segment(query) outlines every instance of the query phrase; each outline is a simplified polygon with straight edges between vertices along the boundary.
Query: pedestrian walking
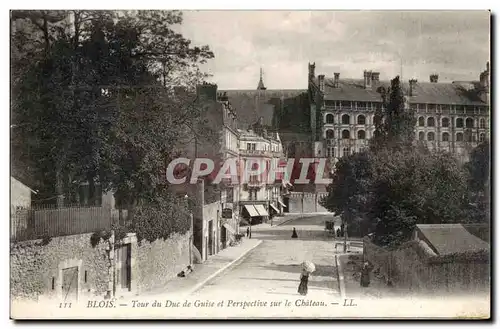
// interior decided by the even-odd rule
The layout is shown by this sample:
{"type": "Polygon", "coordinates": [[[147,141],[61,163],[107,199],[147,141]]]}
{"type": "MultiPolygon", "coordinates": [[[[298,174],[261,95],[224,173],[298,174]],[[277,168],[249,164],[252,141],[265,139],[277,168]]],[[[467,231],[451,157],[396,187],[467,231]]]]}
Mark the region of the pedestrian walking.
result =
{"type": "Polygon", "coordinates": [[[246,237],[248,238],[250,234],[250,229],[248,226],[246,232],[246,237]]]}
{"type": "Polygon", "coordinates": [[[298,289],[298,293],[303,296],[307,295],[308,291],[308,286],[309,272],[303,269],[300,276],[300,283],[298,289]]]}
{"type": "Polygon", "coordinates": [[[369,263],[370,262],[365,262],[362,267],[361,272],[360,285],[363,287],[368,287],[370,283],[370,273],[372,269],[372,268],[369,263]]]}
{"type": "Polygon", "coordinates": [[[291,238],[298,238],[298,236],[295,228],[294,226],[291,238]]]}
{"type": "Polygon", "coordinates": [[[312,262],[308,261],[306,261],[302,263],[302,271],[300,277],[300,283],[298,289],[298,293],[303,296],[307,295],[308,291],[308,285],[309,275],[313,272],[315,271],[315,266],[312,262]]]}
{"type": "Polygon", "coordinates": [[[337,228],[336,233],[337,237],[341,237],[341,233],[340,228],[337,228]]]}

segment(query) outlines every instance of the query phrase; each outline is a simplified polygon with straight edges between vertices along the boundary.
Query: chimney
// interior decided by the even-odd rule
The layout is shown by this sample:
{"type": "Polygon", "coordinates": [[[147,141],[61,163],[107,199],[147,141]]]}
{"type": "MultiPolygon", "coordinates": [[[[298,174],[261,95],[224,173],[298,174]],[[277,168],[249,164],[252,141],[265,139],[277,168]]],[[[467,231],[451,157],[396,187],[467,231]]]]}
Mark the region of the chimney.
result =
{"type": "Polygon", "coordinates": [[[416,96],[416,88],[417,80],[415,79],[410,79],[409,82],[410,96],[416,96]]]}
{"type": "Polygon", "coordinates": [[[204,83],[202,84],[197,86],[197,96],[199,101],[216,101],[217,99],[217,84],[204,83]]]}
{"type": "Polygon", "coordinates": [[[325,75],[319,75],[318,78],[319,88],[320,92],[324,92],[325,82],[325,75]]]}
{"type": "Polygon", "coordinates": [[[339,88],[339,77],[340,73],[334,73],[334,88],[339,88]]]}
{"type": "Polygon", "coordinates": [[[310,81],[314,79],[315,77],[315,63],[310,64],[309,62],[308,67],[309,79],[310,81]]]}
{"type": "Polygon", "coordinates": [[[226,102],[228,101],[228,97],[226,92],[222,92],[224,93],[219,93],[219,101],[226,102]]]}
{"type": "Polygon", "coordinates": [[[371,83],[372,73],[371,71],[367,71],[365,70],[363,74],[364,74],[364,85],[365,89],[370,89],[371,87],[371,83]]]}
{"type": "Polygon", "coordinates": [[[430,77],[430,82],[433,83],[437,83],[438,81],[438,75],[436,74],[431,74],[430,77]]]}
{"type": "Polygon", "coordinates": [[[372,75],[372,81],[377,82],[379,82],[380,73],[378,72],[373,72],[372,75]]]}
{"type": "Polygon", "coordinates": [[[489,77],[490,69],[489,62],[487,62],[486,66],[486,70],[481,73],[480,76],[480,84],[483,90],[484,90],[487,92],[489,92],[489,77]]]}

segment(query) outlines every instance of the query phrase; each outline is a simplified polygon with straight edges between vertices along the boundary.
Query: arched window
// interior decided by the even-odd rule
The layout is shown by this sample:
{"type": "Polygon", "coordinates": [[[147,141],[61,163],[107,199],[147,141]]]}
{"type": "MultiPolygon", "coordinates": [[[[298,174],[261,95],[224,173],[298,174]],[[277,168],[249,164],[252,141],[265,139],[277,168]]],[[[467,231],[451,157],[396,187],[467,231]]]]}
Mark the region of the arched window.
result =
{"type": "Polygon", "coordinates": [[[473,128],[474,122],[472,118],[467,118],[465,124],[466,122],[466,128],[473,128]]]}
{"type": "Polygon", "coordinates": [[[343,156],[349,156],[350,153],[350,149],[348,148],[343,148],[343,156]]]}
{"type": "Polygon", "coordinates": [[[345,114],[343,115],[342,116],[342,124],[349,124],[350,122],[350,116],[346,114],[345,114]]]}
{"type": "Polygon", "coordinates": [[[328,129],[327,131],[326,129],[326,139],[334,139],[334,131],[332,129],[328,129]]]}
{"type": "Polygon", "coordinates": [[[360,139],[364,139],[366,138],[366,134],[364,130],[359,130],[357,133],[357,138],[360,139]]]}
{"type": "Polygon", "coordinates": [[[482,129],[486,128],[485,119],[481,118],[483,119],[480,119],[480,128],[482,129]]]}
{"type": "Polygon", "coordinates": [[[435,136],[434,132],[429,132],[427,135],[427,140],[429,141],[433,141],[435,140],[435,136]]]}
{"type": "Polygon", "coordinates": [[[448,142],[449,140],[449,133],[445,132],[442,134],[442,141],[448,142]]]}
{"type": "Polygon", "coordinates": [[[425,127],[425,121],[424,117],[419,117],[418,121],[418,125],[423,127],[424,125],[425,127]]]}
{"type": "Polygon", "coordinates": [[[456,121],[456,127],[459,128],[463,128],[464,124],[463,118],[457,118],[456,121]]]}
{"type": "Polygon", "coordinates": [[[342,139],[349,139],[350,137],[350,135],[349,130],[343,130],[342,133],[342,139]]]}
{"type": "Polygon", "coordinates": [[[482,132],[479,136],[479,142],[484,142],[485,140],[485,134],[483,133],[482,132]]]}
{"type": "Polygon", "coordinates": [[[442,119],[442,127],[449,127],[450,123],[449,118],[445,118],[447,117],[443,118],[442,119]]]}
{"type": "Polygon", "coordinates": [[[364,125],[366,123],[366,119],[364,115],[358,115],[357,120],[357,124],[364,125]]]}
{"type": "Polygon", "coordinates": [[[421,141],[425,140],[425,133],[421,131],[420,133],[419,131],[419,140],[421,141]]]}
{"type": "Polygon", "coordinates": [[[457,133],[456,136],[456,141],[458,142],[462,142],[464,138],[463,135],[463,133],[457,133]]]}
{"type": "Polygon", "coordinates": [[[326,115],[325,122],[328,124],[333,124],[334,122],[334,118],[333,114],[330,114],[330,113],[326,115]]]}
{"type": "Polygon", "coordinates": [[[434,117],[429,117],[427,120],[427,126],[432,127],[436,126],[435,125],[435,121],[434,117]]]}

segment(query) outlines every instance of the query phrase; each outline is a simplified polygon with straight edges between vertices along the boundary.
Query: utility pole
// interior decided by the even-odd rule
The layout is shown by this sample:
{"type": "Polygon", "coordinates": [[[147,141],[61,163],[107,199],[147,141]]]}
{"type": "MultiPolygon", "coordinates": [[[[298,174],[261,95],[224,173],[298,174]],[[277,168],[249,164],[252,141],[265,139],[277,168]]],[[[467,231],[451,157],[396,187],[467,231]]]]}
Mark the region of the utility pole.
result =
{"type": "Polygon", "coordinates": [[[344,253],[348,252],[347,251],[347,224],[345,220],[344,222],[344,253]]]}

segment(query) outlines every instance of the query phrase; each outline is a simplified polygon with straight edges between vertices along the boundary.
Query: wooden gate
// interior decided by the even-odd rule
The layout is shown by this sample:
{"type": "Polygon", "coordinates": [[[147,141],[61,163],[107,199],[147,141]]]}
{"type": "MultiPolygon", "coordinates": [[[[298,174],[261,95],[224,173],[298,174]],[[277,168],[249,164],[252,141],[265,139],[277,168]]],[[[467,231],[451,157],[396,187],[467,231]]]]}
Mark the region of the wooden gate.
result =
{"type": "Polygon", "coordinates": [[[62,295],[64,302],[76,302],[78,298],[78,267],[69,267],[71,268],[66,268],[62,270],[62,295]]]}

